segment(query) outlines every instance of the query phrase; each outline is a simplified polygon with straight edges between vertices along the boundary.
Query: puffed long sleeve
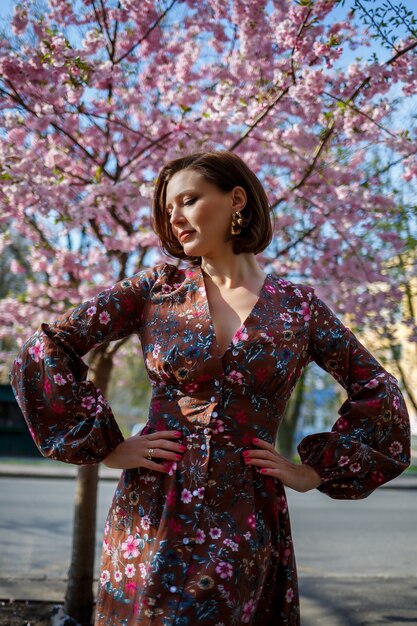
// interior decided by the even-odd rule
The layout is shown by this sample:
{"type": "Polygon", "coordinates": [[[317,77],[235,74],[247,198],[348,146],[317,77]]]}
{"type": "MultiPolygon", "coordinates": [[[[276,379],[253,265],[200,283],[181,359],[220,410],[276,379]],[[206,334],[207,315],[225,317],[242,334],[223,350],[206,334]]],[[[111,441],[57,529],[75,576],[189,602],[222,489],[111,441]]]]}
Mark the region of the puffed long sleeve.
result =
{"type": "Polygon", "coordinates": [[[129,279],[122,280],[72,309],[51,324],[42,323],[36,332],[26,341],[14,362],[9,376],[14,393],[37,446],[44,456],[67,463],[88,464],[100,462],[122,441],[123,437],[109,405],[99,388],[86,379],[88,368],[81,358],[94,347],[103,343],[120,339],[138,331],[143,307],[154,279],[154,269],[140,271],[129,279]]]}
{"type": "Polygon", "coordinates": [[[341,499],[358,499],[367,497],[380,485],[393,479],[406,469],[410,462],[410,427],[407,409],[396,379],[388,373],[329,308],[326,304],[314,295],[310,307],[311,323],[310,352],[311,359],[333,376],[347,391],[348,397],[339,410],[340,417],[329,432],[314,434],[306,437],[297,445],[302,462],[311,465],[323,479],[318,489],[331,497],[341,499]]]}

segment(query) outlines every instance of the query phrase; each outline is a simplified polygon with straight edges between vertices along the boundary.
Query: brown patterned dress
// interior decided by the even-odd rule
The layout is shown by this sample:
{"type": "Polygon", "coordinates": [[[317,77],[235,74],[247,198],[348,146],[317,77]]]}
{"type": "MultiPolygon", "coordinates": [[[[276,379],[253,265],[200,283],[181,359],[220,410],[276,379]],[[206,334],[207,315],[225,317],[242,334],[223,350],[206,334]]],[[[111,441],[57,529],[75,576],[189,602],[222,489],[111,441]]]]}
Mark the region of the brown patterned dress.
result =
{"type": "Polygon", "coordinates": [[[244,624],[256,626],[297,625],[300,621],[296,570],[287,503],[283,484],[245,464],[241,452],[254,447],[253,436],[274,442],[287,401],[304,367],[313,359],[345,387],[348,396],[331,431],[306,437],[298,447],[302,461],[313,466],[323,479],[319,489],[333,498],[366,498],[375,488],[399,475],[409,464],[409,423],[405,404],[395,378],[384,369],[307,285],[296,285],[272,273],[268,274],[255,305],[223,354],[219,354],[200,267],[180,270],[168,263],[143,271],[104,290],[50,324],[45,324],[25,343],[12,368],[11,383],[37,446],[45,456],[75,464],[99,463],[124,439],[102,392],[86,379],[87,367],[80,358],[98,344],[136,333],[140,336],[144,360],[153,391],[147,424],[142,434],[169,429],[181,430],[187,449],[181,462],[165,474],[142,468],[123,471],[106,522],[96,616],[96,626],[230,626],[244,624]]]}

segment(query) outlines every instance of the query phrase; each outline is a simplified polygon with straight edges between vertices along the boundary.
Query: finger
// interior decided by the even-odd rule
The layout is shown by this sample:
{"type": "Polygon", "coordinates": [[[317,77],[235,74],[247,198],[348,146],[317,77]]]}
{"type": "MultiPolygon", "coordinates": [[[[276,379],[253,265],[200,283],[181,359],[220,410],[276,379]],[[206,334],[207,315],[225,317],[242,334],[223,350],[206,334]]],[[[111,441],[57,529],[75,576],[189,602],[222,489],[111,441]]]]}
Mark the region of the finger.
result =
{"type": "Polygon", "coordinates": [[[174,452],[183,453],[188,448],[182,444],[164,439],[156,439],[150,440],[147,444],[148,448],[157,449],[161,449],[170,451],[174,452]]]}
{"type": "Polygon", "coordinates": [[[243,454],[244,459],[253,459],[255,458],[260,459],[264,458],[262,459],[278,460],[279,458],[275,451],[265,450],[257,450],[251,449],[249,454],[243,454]]]}
{"type": "Polygon", "coordinates": [[[183,456],[183,453],[172,451],[167,450],[159,448],[152,448],[153,452],[152,453],[152,457],[156,458],[160,458],[167,459],[173,461],[175,461],[182,460],[183,456]]]}
{"type": "Polygon", "coordinates": [[[177,439],[183,436],[183,434],[181,431],[171,430],[167,430],[163,431],[157,431],[141,436],[146,439],[151,440],[162,438],[170,438],[177,439]]]}
{"type": "Polygon", "coordinates": [[[141,464],[142,467],[155,471],[166,473],[169,471],[168,464],[162,464],[158,463],[148,460],[143,460],[141,464]]]}
{"type": "Polygon", "coordinates": [[[250,460],[244,462],[248,464],[249,465],[254,465],[257,467],[270,467],[277,468],[277,465],[274,460],[270,459],[248,459],[250,460]]]}
{"type": "Polygon", "coordinates": [[[253,438],[252,441],[253,444],[259,447],[267,449],[275,450],[275,446],[272,444],[262,439],[258,438],[253,438]]]}

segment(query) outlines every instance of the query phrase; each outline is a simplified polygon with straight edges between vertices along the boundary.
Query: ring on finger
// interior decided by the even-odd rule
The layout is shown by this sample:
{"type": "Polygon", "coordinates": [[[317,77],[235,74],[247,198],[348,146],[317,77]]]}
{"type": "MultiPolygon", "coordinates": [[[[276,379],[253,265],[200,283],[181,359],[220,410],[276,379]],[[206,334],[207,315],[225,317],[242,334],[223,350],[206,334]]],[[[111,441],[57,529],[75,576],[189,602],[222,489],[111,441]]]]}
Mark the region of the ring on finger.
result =
{"type": "Polygon", "coordinates": [[[152,460],[154,452],[154,449],[150,448],[152,449],[148,449],[148,454],[146,458],[149,460],[152,460]]]}

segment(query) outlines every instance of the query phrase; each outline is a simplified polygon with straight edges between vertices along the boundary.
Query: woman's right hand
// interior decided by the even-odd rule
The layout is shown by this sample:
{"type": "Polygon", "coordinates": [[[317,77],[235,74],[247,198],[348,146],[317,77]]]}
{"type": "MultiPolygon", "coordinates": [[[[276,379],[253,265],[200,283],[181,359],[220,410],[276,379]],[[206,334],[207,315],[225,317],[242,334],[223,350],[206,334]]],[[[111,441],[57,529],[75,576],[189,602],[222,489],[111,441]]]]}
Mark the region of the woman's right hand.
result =
{"type": "Polygon", "coordinates": [[[168,473],[172,467],[172,463],[182,460],[182,454],[186,451],[186,446],[178,443],[177,439],[183,435],[180,431],[170,430],[166,430],[143,435],[140,433],[128,438],[119,444],[102,462],[108,467],[119,469],[129,469],[141,467],[164,473],[168,473]],[[152,459],[165,459],[166,463],[158,463],[147,458],[150,449],[153,449],[152,459]]]}

